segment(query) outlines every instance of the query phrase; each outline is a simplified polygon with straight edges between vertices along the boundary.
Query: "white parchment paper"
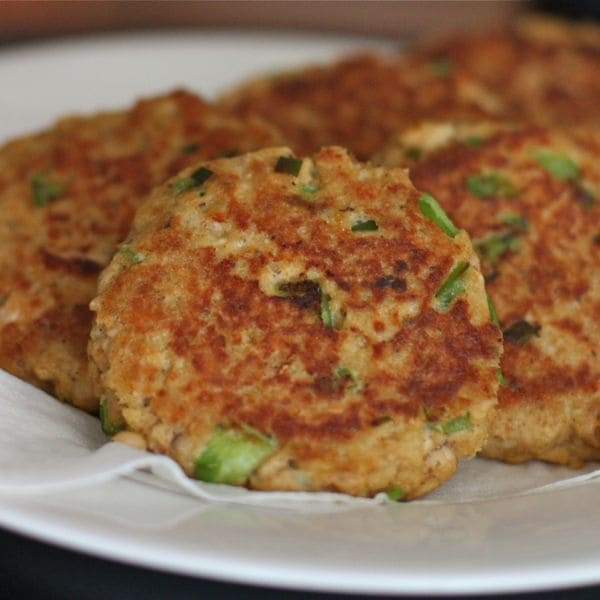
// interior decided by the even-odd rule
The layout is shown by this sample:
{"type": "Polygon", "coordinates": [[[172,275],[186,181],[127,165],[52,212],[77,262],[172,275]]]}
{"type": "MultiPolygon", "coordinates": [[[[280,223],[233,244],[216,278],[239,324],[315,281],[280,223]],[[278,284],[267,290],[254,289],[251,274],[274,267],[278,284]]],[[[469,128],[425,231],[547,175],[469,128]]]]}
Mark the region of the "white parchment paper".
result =
{"type": "MultiPolygon", "coordinates": [[[[45,494],[96,485],[120,477],[133,477],[154,485],[196,497],[201,501],[267,505],[308,511],[323,503],[342,508],[351,505],[377,505],[387,501],[383,493],[373,499],[359,499],[340,494],[323,493],[257,492],[234,487],[198,482],[187,478],[178,465],[169,458],[135,450],[120,444],[109,442],[101,431],[98,419],[58,402],[44,393],[0,370],[0,494],[45,494]]],[[[432,494],[416,502],[435,503],[466,502],[515,495],[535,493],[567,486],[581,485],[600,478],[600,464],[591,464],[579,471],[535,462],[520,466],[510,466],[481,458],[463,462],[457,475],[448,483],[432,494]]]]}

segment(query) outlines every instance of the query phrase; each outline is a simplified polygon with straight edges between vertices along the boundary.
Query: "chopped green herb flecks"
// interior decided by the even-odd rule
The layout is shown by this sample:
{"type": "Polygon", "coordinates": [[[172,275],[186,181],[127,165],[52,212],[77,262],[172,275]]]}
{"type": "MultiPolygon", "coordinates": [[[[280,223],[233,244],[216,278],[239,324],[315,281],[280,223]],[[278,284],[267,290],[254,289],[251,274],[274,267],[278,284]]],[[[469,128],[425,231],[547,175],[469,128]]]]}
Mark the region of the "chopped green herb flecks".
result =
{"type": "Polygon", "coordinates": [[[406,158],[413,161],[419,161],[422,156],[422,151],[419,147],[413,146],[411,147],[407,147],[404,152],[406,158]]]}
{"type": "Polygon", "coordinates": [[[254,471],[277,449],[277,442],[248,427],[241,430],[227,429],[219,426],[213,434],[203,452],[195,464],[194,474],[196,478],[203,481],[236,485],[241,485],[245,484],[254,471]]]}
{"type": "Polygon", "coordinates": [[[331,307],[331,297],[325,293],[321,293],[320,313],[321,319],[324,323],[325,327],[333,329],[334,327],[334,321],[332,312],[331,307]]]}
{"type": "Polygon", "coordinates": [[[469,267],[469,263],[465,261],[461,261],[454,268],[446,280],[439,289],[435,296],[437,310],[441,312],[448,311],[452,304],[459,296],[463,294],[465,290],[464,275],[469,267]]]}
{"type": "Polygon", "coordinates": [[[538,337],[541,329],[540,325],[530,323],[524,320],[522,320],[514,323],[506,329],[503,332],[504,341],[507,342],[519,345],[524,345],[534,336],[538,337]]]}
{"type": "Polygon", "coordinates": [[[539,165],[556,179],[560,181],[570,181],[578,179],[580,175],[580,170],[578,165],[571,159],[565,155],[555,153],[548,151],[542,150],[535,153],[535,158],[539,165]]]}
{"type": "Polygon", "coordinates": [[[300,185],[300,193],[302,197],[308,200],[313,200],[319,189],[318,185],[313,183],[308,184],[300,185]]]}
{"type": "Polygon", "coordinates": [[[395,502],[399,502],[403,501],[406,497],[406,493],[404,489],[398,486],[388,489],[386,493],[388,500],[395,502]]]}
{"type": "Polygon", "coordinates": [[[449,236],[453,238],[457,235],[459,231],[446,214],[434,197],[429,194],[422,194],[419,200],[419,208],[424,217],[433,222],[449,236]]]}
{"type": "Polygon", "coordinates": [[[529,227],[528,221],[523,217],[517,213],[505,213],[499,217],[500,222],[510,227],[514,231],[524,232],[528,231],[529,227]]]}
{"type": "Polygon", "coordinates": [[[214,173],[210,170],[204,167],[200,167],[193,172],[189,177],[177,180],[173,185],[173,190],[176,196],[193,189],[202,186],[214,173]]]}
{"type": "Polygon", "coordinates": [[[346,367],[337,367],[334,373],[334,377],[337,383],[341,384],[345,381],[351,381],[351,389],[360,391],[362,386],[356,374],[346,367]]]}
{"type": "Polygon", "coordinates": [[[200,167],[191,174],[191,178],[193,182],[194,187],[198,187],[204,184],[208,179],[214,175],[214,172],[209,169],[205,167],[200,167]]]}
{"type": "Polygon", "coordinates": [[[99,414],[102,431],[108,436],[113,436],[121,431],[125,428],[125,423],[122,416],[118,410],[113,409],[111,405],[106,398],[101,398],[99,405],[99,414]]]}
{"type": "Polygon", "coordinates": [[[366,220],[364,221],[359,221],[355,223],[351,227],[351,231],[356,232],[368,232],[377,231],[379,228],[375,220],[366,220]]]}
{"type": "Polygon", "coordinates": [[[468,431],[473,429],[473,425],[471,419],[470,413],[466,413],[466,414],[451,420],[445,422],[441,424],[441,429],[444,434],[450,435],[464,431],[468,431]]]}
{"type": "Polygon", "coordinates": [[[283,173],[288,174],[294,176],[298,176],[300,172],[302,165],[303,160],[292,157],[280,156],[275,166],[275,171],[279,173],[283,173]]]}
{"type": "Polygon", "coordinates": [[[183,146],[181,150],[182,154],[186,155],[190,155],[195,153],[196,152],[200,149],[200,145],[197,143],[191,143],[183,146]]]}
{"type": "Polygon", "coordinates": [[[487,173],[483,174],[470,176],[467,180],[467,187],[470,193],[477,197],[482,199],[493,198],[509,198],[513,197],[517,194],[517,190],[509,179],[497,173],[487,173]]]}
{"type": "Polygon", "coordinates": [[[470,136],[466,138],[465,137],[464,143],[468,146],[473,148],[477,148],[481,146],[483,144],[484,140],[482,137],[478,136],[470,136]]]}
{"type": "Polygon", "coordinates": [[[145,257],[142,254],[138,253],[129,246],[125,245],[120,248],[119,252],[123,257],[129,264],[137,264],[142,263],[145,257]]]}
{"type": "Polygon", "coordinates": [[[335,378],[339,380],[348,379],[354,379],[354,375],[352,373],[349,368],[343,367],[338,367],[335,371],[335,378]]]}
{"type": "Polygon", "coordinates": [[[514,233],[504,233],[502,234],[494,234],[482,240],[474,241],[474,247],[482,259],[493,265],[508,251],[517,251],[520,246],[520,242],[514,233]]]}
{"type": "Polygon", "coordinates": [[[429,67],[433,74],[439,77],[448,77],[452,73],[454,69],[454,65],[452,61],[447,58],[443,57],[429,63],[429,67]]]}
{"type": "Polygon", "coordinates": [[[31,192],[34,205],[38,207],[45,207],[50,202],[57,199],[63,195],[65,191],[64,186],[50,179],[46,176],[42,174],[36,174],[31,179],[31,192]]]}
{"type": "Polygon", "coordinates": [[[506,225],[509,230],[501,233],[495,233],[481,240],[474,240],[474,246],[481,259],[491,265],[495,265],[502,256],[510,251],[514,252],[518,251],[520,244],[519,236],[526,232],[530,228],[527,220],[517,213],[507,213],[499,217],[500,221],[506,225]]]}
{"type": "Polygon", "coordinates": [[[501,369],[497,369],[497,378],[500,385],[500,386],[504,387],[508,385],[508,382],[501,369]]]}
{"type": "Polygon", "coordinates": [[[487,299],[488,308],[491,321],[495,326],[500,327],[500,323],[497,312],[496,308],[492,299],[489,294],[486,293],[487,299]]]}
{"type": "Polygon", "coordinates": [[[195,184],[191,178],[183,178],[174,182],[173,187],[173,191],[175,195],[179,195],[193,188],[195,184]]]}
{"type": "Polygon", "coordinates": [[[331,297],[329,294],[322,292],[320,306],[320,316],[324,326],[330,329],[340,329],[342,325],[343,319],[342,315],[336,314],[331,305],[331,297]]]}

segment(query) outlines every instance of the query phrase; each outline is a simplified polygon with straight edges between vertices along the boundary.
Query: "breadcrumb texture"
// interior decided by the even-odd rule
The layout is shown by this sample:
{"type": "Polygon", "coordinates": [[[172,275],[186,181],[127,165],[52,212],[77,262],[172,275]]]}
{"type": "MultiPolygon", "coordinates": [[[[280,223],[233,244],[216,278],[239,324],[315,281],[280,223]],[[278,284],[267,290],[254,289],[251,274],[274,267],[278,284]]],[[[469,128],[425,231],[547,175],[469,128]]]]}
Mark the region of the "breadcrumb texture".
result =
{"type": "Polygon", "coordinates": [[[540,125],[567,127],[574,125],[600,126],[600,26],[536,16],[517,19],[510,28],[463,34],[415,49],[415,57],[421,54],[421,62],[446,61],[456,69],[471,77],[486,89],[500,98],[508,113],[517,118],[540,125]]]}
{"type": "Polygon", "coordinates": [[[98,405],[96,389],[88,371],[86,351],[92,317],[87,305],[95,294],[98,275],[111,259],[118,244],[127,234],[136,208],[152,188],[199,158],[213,158],[226,154],[243,152],[280,142],[278,136],[271,127],[252,119],[242,122],[210,106],[192,94],[180,91],[140,102],[130,110],[87,117],[72,117],[61,120],[45,132],[15,140],[0,148],[0,367],[83,409],[95,411],[98,405]]]}
{"type": "Polygon", "coordinates": [[[470,75],[452,68],[444,61],[392,57],[364,54],[349,57],[331,64],[311,67],[250,81],[222,97],[220,104],[242,116],[258,115],[275,124],[283,133],[288,144],[299,154],[311,153],[324,146],[333,144],[346,147],[360,159],[369,159],[383,147],[393,133],[425,118],[475,119],[507,117],[506,108],[496,95],[486,90],[470,75]]]}
{"type": "Polygon", "coordinates": [[[424,158],[412,166],[411,177],[415,185],[434,194],[457,224],[466,229],[482,252],[482,267],[505,334],[505,348],[501,366],[507,383],[500,388],[498,408],[483,455],[513,463],[536,459],[573,466],[600,459],[600,173],[600,135],[592,130],[567,132],[531,127],[493,131],[487,126],[488,137],[476,148],[467,146],[462,135],[447,136],[448,131],[461,132],[453,124],[441,123],[437,129],[433,123],[398,136],[380,161],[388,165],[399,165],[408,140],[412,144],[445,138],[447,143],[424,153],[424,158]],[[481,196],[485,189],[473,185],[473,178],[490,175],[510,184],[499,187],[499,195],[481,196]],[[494,258],[489,251],[491,239],[505,239],[503,254],[494,258]],[[523,320],[540,330],[520,337],[514,326],[523,320]]]}
{"type": "Polygon", "coordinates": [[[388,171],[354,162],[342,148],[328,147],[286,172],[276,166],[293,153],[287,148],[272,148],[240,157],[196,164],[153,192],[136,216],[130,237],[101,276],[98,296],[92,303],[95,319],[89,350],[100,376],[106,400],[118,403],[129,429],[143,435],[150,450],[171,455],[191,475],[215,428],[251,428],[275,440],[278,449],[249,476],[248,487],[265,490],[329,490],[364,496],[400,487],[409,499],[427,493],[452,476],[460,459],[473,456],[486,440],[488,417],[496,402],[501,333],[490,321],[478,259],[465,231],[451,239],[419,212],[418,194],[402,169],[388,171]],[[454,267],[463,260],[469,265],[464,275],[464,290],[444,312],[437,309],[435,295],[454,267]],[[201,167],[212,174],[190,190],[180,191],[201,167]]]}

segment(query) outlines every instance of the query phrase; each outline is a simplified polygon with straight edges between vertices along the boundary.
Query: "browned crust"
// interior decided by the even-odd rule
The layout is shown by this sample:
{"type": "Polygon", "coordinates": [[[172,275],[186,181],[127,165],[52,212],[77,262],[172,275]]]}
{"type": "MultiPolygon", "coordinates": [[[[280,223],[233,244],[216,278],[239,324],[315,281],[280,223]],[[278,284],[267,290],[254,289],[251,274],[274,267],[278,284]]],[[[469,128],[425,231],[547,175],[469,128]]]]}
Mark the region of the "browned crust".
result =
{"type": "Polygon", "coordinates": [[[87,410],[96,410],[97,398],[87,373],[86,344],[91,320],[87,305],[95,293],[97,276],[109,261],[117,245],[127,234],[135,210],[152,187],[199,158],[214,158],[230,152],[254,149],[276,142],[279,138],[272,128],[255,120],[243,123],[185,91],[176,91],[168,95],[141,101],[129,110],[117,113],[64,119],[47,132],[9,142],[0,151],[0,367],[39,386],[52,390],[63,399],[87,410]],[[32,201],[30,178],[39,173],[62,183],[65,193],[41,208],[32,201]]]}
{"type": "MultiPolygon", "coordinates": [[[[281,448],[316,476],[313,462],[326,463],[338,474],[325,476],[315,489],[336,489],[365,494],[377,489],[342,482],[354,444],[376,433],[379,424],[391,422],[398,432],[414,428],[415,456],[422,452],[431,433],[426,423],[473,413],[474,430],[465,434],[463,449],[454,448],[457,457],[471,455],[485,434],[485,416],[495,400],[500,334],[489,320],[476,260],[472,265],[470,293],[444,314],[432,309],[433,298],[457,260],[474,257],[468,240],[462,236],[454,241],[421,216],[417,203],[418,195],[402,170],[387,172],[353,162],[341,148],[326,148],[316,155],[311,173],[322,189],[315,200],[301,199],[291,176],[274,172],[277,158],[290,150],[274,148],[229,161],[215,161],[205,165],[214,173],[199,196],[197,190],[177,196],[172,182],[157,190],[138,214],[128,244],[144,259],[132,266],[117,256],[102,277],[99,296],[92,305],[97,315],[89,352],[100,370],[104,387],[119,402],[130,427],[148,437],[150,448],[176,456],[190,472],[192,458],[178,454],[182,437],[189,436],[203,444],[216,425],[250,426],[277,439],[281,448]],[[295,284],[301,300],[265,293],[262,281],[271,268],[301,264],[299,275],[291,281],[320,281],[340,303],[346,319],[338,330],[325,327],[309,285],[295,284]],[[380,224],[377,232],[366,234],[351,232],[352,217],[366,215],[380,224]],[[336,368],[349,366],[352,360],[362,385],[357,393],[352,381],[335,379],[336,368]],[[232,239],[245,241],[242,246],[223,256],[232,239]],[[211,231],[228,231],[209,243],[211,231]]],[[[288,489],[282,480],[264,476],[252,484],[267,489],[288,489]]],[[[411,493],[423,492],[422,472],[411,493]]],[[[381,473],[381,455],[372,460],[376,473],[381,473]]]]}
{"type": "Polygon", "coordinates": [[[600,153],[600,138],[594,133],[575,131],[571,135],[533,127],[525,127],[515,131],[500,133],[488,140],[478,150],[459,144],[440,150],[414,167],[410,176],[417,186],[435,195],[456,223],[468,230],[476,241],[506,229],[498,217],[510,212],[522,215],[529,224],[529,231],[519,235],[520,249],[506,253],[494,267],[484,263],[484,273],[492,274],[487,287],[505,327],[524,319],[541,326],[541,336],[523,345],[506,340],[502,368],[509,385],[500,388],[498,416],[492,426],[491,439],[485,454],[515,462],[536,458],[573,465],[600,458],[600,370],[598,356],[600,344],[600,274],[598,248],[593,241],[600,228],[600,203],[587,204],[580,197],[582,185],[596,195],[600,190],[600,175],[596,160],[600,153]],[[509,199],[491,198],[481,200],[469,193],[466,179],[483,172],[498,172],[509,178],[518,189],[518,196],[509,199]],[[535,152],[544,148],[570,157],[579,164],[581,175],[577,181],[560,181],[542,168],[535,160],[535,152]]]}
{"type": "Polygon", "coordinates": [[[301,154],[311,153],[326,145],[334,144],[346,147],[361,159],[368,159],[380,150],[394,132],[423,118],[480,118],[507,115],[494,96],[482,89],[465,74],[452,72],[439,74],[432,66],[373,55],[364,54],[350,57],[326,66],[313,67],[251,82],[230,93],[222,99],[222,104],[243,116],[258,115],[277,125],[295,151],[301,154]]]}
{"type": "Polygon", "coordinates": [[[581,26],[566,22],[534,21],[516,21],[513,28],[498,29],[456,36],[420,49],[415,53],[421,56],[423,61],[448,60],[457,69],[463,71],[504,100],[506,107],[517,116],[539,124],[561,126],[579,124],[599,125],[600,119],[600,73],[598,66],[600,59],[600,28],[589,25],[581,26]]]}

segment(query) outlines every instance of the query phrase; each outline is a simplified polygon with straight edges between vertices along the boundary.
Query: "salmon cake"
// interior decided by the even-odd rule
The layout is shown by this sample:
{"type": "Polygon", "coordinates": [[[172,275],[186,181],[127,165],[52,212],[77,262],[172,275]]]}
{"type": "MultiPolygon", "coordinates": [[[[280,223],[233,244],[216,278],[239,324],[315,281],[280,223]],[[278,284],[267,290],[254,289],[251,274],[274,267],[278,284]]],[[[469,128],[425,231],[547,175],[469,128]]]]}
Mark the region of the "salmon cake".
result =
{"type": "Polygon", "coordinates": [[[512,27],[460,35],[414,50],[415,58],[420,54],[422,62],[441,61],[446,63],[449,69],[465,72],[503,101],[508,113],[517,118],[545,126],[600,125],[600,26],[536,17],[518,19],[512,27]]]}
{"type": "Polygon", "coordinates": [[[488,417],[496,402],[501,334],[491,320],[478,259],[467,234],[456,228],[432,198],[415,191],[403,169],[387,170],[354,162],[343,148],[327,146],[311,158],[297,158],[289,148],[272,148],[236,158],[197,163],[154,191],[137,213],[130,235],[101,276],[98,296],[90,305],[95,314],[89,349],[103,388],[102,410],[104,430],[138,440],[140,446],[173,457],[190,477],[263,490],[337,491],[365,497],[386,490],[393,499],[409,499],[425,494],[452,476],[460,459],[473,456],[486,440],[488,417]]]}
{"type": "Polygon", "coordinates": [[[142,101],[128,111],[64,119],[45,132],[12,141],[0,148],[0,367],[74,405],[89,411],[97,410],[98,402],[93,383],[88,374],[86,350],[92,318],[88,305],[95,294],[98,275],[111,259],[118,244],[127,234],[136,208],[151,189],[199,158],[213,158],[281,143],[272,127],[254,120],[242,122],[186,92],[175,92],[165,96],[142,101]]]}
{"type": "Polygon", "coordinates": [[[288,144],[299,154],[311,153],[326,145],[340,145],[346,147],[360,159],[366,160],[382,149],[393,133],[423,118],[481,119],[507,117],[506,111],[500,99],[485,89],[467,74],[449,68],[446,60],[432,60],[423,64],[393,57],[366,54],[351,56],[329,65],[316,66],[251,81],[223,96],[221,100],[222,105],[242,116],[258,115],[275,124],[283,133],[288,144]]]}
{"type": "MultiPolygon", "coordinates": [[[[473,147],[459,137],[435,148],[422,137],[425,129],[399,136],[382,160],[389,165],[401,164],[407,145],[422,142],[423,158],[412,165],[411,178],[416,186],[435,196],[457,225],[468,231],[480,256],[488,290],[504,334],[504,350],[498,408],[490,426],[490,435],[482,455],[514,463],[535,459],[577,467],[586,461],[600,460],[600,134],[593,131],[561,131],[531,126],[490,132],[473,147]]],[[[432,123],[426,132],[432,139],[441,140],[452,126],[443,122],[437,134],[432,123]]]]}

